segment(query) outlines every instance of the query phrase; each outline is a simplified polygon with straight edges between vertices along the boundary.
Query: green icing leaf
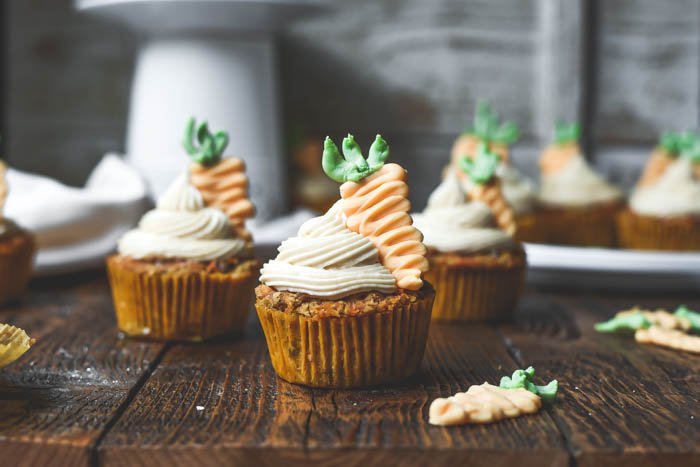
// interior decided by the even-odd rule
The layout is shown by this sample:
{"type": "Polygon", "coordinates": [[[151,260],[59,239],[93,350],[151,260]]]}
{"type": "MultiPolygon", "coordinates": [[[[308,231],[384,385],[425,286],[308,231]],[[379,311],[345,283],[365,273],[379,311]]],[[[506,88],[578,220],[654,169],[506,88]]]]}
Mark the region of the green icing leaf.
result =
{"type": "Polygon", "coordinates": [[[681,153],[686,153],[698,145],[698,136],[695,132],[687,131],[685,132],[665,132],[660,139],[659,144],[671,157],[678,157],[681,153]]]}
{"type": "Polygon", "coordinates": [[[673,314],[679,318],[683,318],[689,321],[691,325],[691,329],[695,332],[700,332],[700,313],[693,310],[684,305],[680,305],[673,314]]]}
{"type": "Polygon", "coordinates": [[[505,144],[512,144],[518,140],[519,136],[519,130],[516,124],[511,122],[506,122],[500,123],[498,114],[493,111],[490,105],[487,102],[481,101],[477,104],[477,109],[475,113],[473,127],[466,129],[466,133],[475,135],[484,142],[493,142],[505,144]]]}
{"type": "Polygon", "coordinates": [[[580,126],[578,123],[574,122],[570,124],[565,124],[567,123],[558,120],[555,124],[555,134],[554,141],[556,145],[561,145],[578,141],[580,136],[580,126]]]}
{"type": "Polygon", "coordinates": [[[687,143],[685,147],[681,151],[682,156],[690,159],[694,163],[700,163],[700,139],[696,139],[691,143],[687,143]]]}
{"type": "Polygon", "coordinates": [[[502,377],[499,386],[505,389],[512,389],[523,388],[539,396],[544,400],[549,401],[554,399],[558,391],[558,380],[553,380],[546,385],[542,386],[535,385],[533,381],[535,369],[531,366],[524,370],[519,369],[514,372],[511,377],[506,376],[502,377]]]}
{"type": "Polygon", "coordinates": [[[610,333],[621,332],[632,332],[641,329],[648,329],[652,324],[643,314],[641,311],[637,311],[637,312],[615,317],[605,322],[595,324],[595,329],[600,332],[610,333]]]}
{"type": "Polygon", "coordinates": [[[481,143],[477,149],[476,157],[472,160],[469,156],[464,156],[460,161],[460,167],[463,172],[467,174],[472,182],[482,185],[488,183],[494,176],[497,168],[500,162],[499,156],[489,151],[485,143],[481,143]]]}
{"type": "Polygon", "coordinates": [[[324,144],[324,148],[322,160],[322,166],[325,173],[332,179],[340,183],[348,181],[358,182],[364,178],[382,168],[390,153],[388,143],[378,134],[370,149],[368,158],[365,159],[358,144],[355,141],[353,136],[349,134],[343,141],[343,156],[341,157],[337,147],[330,137],[326,137],[324,144]]]}
{"type": "Polygon", "coordinates": [[[211,165],[217,163],[220,159],[229,141],[229,137],[227,133],[223,131],[219,131],[214,134],[210,132],[206,121],[202,122],[197,127],[195,118],[191,117],[187,123],[183,139],[183,146],[194,161],[203,165],[211,165]]]}

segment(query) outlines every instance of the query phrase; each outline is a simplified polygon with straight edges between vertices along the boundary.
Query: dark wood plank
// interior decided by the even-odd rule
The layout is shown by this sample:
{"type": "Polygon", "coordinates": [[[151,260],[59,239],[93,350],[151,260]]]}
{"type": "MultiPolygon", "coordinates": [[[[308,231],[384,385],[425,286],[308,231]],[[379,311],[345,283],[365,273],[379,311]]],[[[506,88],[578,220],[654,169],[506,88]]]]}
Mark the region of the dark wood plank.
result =
{"type": "Polygon", "coordinates": [[[513,465],[526,457],[539,465],[568,465],[568,455],[557,429],[546,410],[535,416],[523,417],[485,426],[437,427],[427,424],[429,404],[437,397],[445,397],[486,381],[497,384],[501,376],[511,373],[517,366],[498,335],[489,327],[442,324],[434,324],[421,372],[411,380],[392,388],[356,391],[315,390],[314,407],[309,426],[308,449],[312,459],[332,464],[393,465],[453,465],[457,462],[467,464],[513,465]]]}
{"type": "Polygon", "coordinates": [[[559,402],[551,406],[551,413],[565,438],[578,466],[625,465],[697,465],[700,461],[700,423],[696,417],[700,394],[697,379],[700,362],[695,356],[676,354],[668,350],[636,345],[631,337],[604,335],[593,331],[593,324],[634,303],[621,304],[583,297],[579,294],[559,297],[530,295],[522,305],[516,323],[501,326],[500,331],[507,340],[513,353],[523,366],[533,364],[544,379],[557,377],[562,385],[559,402]]]}
{"type": "Polygon", "coordinates": [[[311,462],[321,465],[384,465],[398,462],[404,465],[450,465],[456,461],[477,463],[487,459],[500,466],[517,461],[526,453],[546,465],[568,465],[568,455],[557,429],[547,412],[486,427],[441,428],[427,425],[427,407],[434,398],[449,395],[485,380],[496,381],[500,376],[513,370],[516,365],[497,335],[488,327],[435,326],[422,372],[407,383],[393,387],[354,391],[315,391],[285,383],[275,377],[257,321],[253,318],[247,335],[241,340],[204,346],[178,345],[169,350],[158,367],[99,447],[99,464],[109,466],[146,465],[190,465],[195,461],[203,465],[305,465],[311,462]]]}
{"type": "Polygon", "coordinates": [[[227,340],[205,345],[187,344],[175,345],[167,353],[129,407],[105,437],[98,451],[100,465],[113,466],[152,465],[278,465],[281,461],[294,463],[295,458],[303,463],[304,455],[303,448],[312,402],[310,390],[278,380],[271,367],[258,321],[252,319],[245,336],[237,340],[227,340]]]}
{"type": "Polygon", "coordinates": [[[162,344],[126,340],[118,338],[106,282],[102,273],[97,279],[71,284],[56,280],[36,284],[22,304],[0,312],[0,322],[9,322],[23,327],[38,340],[35,346],[17,362],[0,372],[0,456],[7,465],[19,466],[50,465],[90,465],[95,445],[105,429],[129,398],[133,389],[156,361],[163,348],[162,344]]]}

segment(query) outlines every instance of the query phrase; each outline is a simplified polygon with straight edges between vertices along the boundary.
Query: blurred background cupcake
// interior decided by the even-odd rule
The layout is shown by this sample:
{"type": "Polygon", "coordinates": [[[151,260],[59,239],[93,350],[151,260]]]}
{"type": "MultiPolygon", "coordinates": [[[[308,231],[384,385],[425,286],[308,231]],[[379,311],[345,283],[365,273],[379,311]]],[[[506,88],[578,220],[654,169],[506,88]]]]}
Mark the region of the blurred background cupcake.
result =
{"type": "Polygon", "coordinates": [[[539,199],[543,207],[542,218],[548,242],[567,245],[611,247],[615,245],[615,216],[623,205],[623,195],[621,191],[609,183],[588,164],[579,145],[580,128],[577,123],[569,124],[557,122],[555,129],[554,141],[542,151],[539,162],[541,173],[539,199]]]}
{"type": "Polygon", "coordinates": [[[36,246],[34,236],[11,220],[4,216],[4,207],[8,192],[8,185],[6,179],[6,165],[0,161],[0,305],[16,300],[23,294],[31,277],[36,246]]]}
{"type": "Polygon", "coordinates": [[[629,207],[618,215],[618,230],[620,245],[624,248],[655,250],[700,251],[700,175],[697,170],[700,165],[700,141],[694,133],[667,133],[662,138],[659,144],[652,153],[645,169],[630,198],[629,207]]]}
{"type": "Polygon", "coordinates": [[[524,251],[521,244],[513,238],[516,228],[513,212],[507,203],[496,172],[501,160],[499,156],[487,149],[483,143],[476,148],[472,156],[464,156],[459,165],[459,173],[452,165],[448,170],[443,181],[430,196],[426,209],[421,214],[414,214],[414,224],[424,235],[424,242],[429,249],[428,259],[431,265],[425,277],[435,286],[437,292],[432,318],[439,320],[466,321],[482,321],[504,319],[512,314],[523,286],[526,264],[524,251]],[[468,196],[463,189],[465,185],[471,187],[468,196]]]}
{"type": "Polygon", "coordinates": [[[189,170],[175,179],[158,200],[156,207],[144,215],[136,228],[123,235],[119,241],[118,254],[107,258],[108,273],[119,330],[129,335],[153,339],[201,341],[216,336],[242,332],[246,324],[253,291],[258,275],[259,262],[253,258],[252,237],[245,227],[245,219],[254,215],[254,208],[247,196],[248,183],[243,162],[234,157],[221,158],[229,139],[225,132],[210,133],[206,123],[201,123],[195,130],[195,120],[190,119],[185,134],[184,145],[193,160],[189,170]]]}

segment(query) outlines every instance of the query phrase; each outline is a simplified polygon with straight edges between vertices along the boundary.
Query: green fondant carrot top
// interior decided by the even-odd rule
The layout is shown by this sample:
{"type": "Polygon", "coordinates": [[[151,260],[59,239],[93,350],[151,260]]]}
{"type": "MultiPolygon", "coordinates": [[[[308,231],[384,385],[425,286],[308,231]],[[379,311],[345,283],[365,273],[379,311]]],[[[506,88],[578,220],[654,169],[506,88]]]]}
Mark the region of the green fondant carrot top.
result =
{"type": "Polygon", "coordinates": [[[216,163],[220,160],[229,141],[229,135],[224,131],[219,131],[213,134],[209,131],[208,124],[205,120],[197,126],[195,118],[191,117],[188,121],[186,127],[183,140],[183,145],[186,151],[194,161],[203,165],[211,165],[216,163]]]}
{"type": "Polygon", "coordinates": [[[659,144],[671,157],[676,157],[693,149],[693,147],[697,145],[698,141],[698,135],[690,131],[684,132],[665,132],[660,139],[659,144]]]}
{"type": "Polygon", "coordinates": [[[366,160],[352,134],[343,139],[342,148],[342,158],[337,147],[330,137],[325,137],[322,161],[322,166],[328,177],[340,183],[348,181],[358,182],[364,178],[382,168],[389,155],[389,147],[385,140],[378,134],[371,146],[366,160]]]}
{"type": "Polygon", "coordinates": [[[561,145],[571,143],[575,143],[579,140],[580,134],[580,126],[578,123],[574,122],[570,124],[565,124],[567,123],[558,120],[555,124],[555,129],[554,144],[561,145]]]}
{"type": "Polygon", "coordinates": [[[481,101],[477,105],[477,109],[474,118],[473,128],[467,128],[466,133],[475,135],[484,142],[495,142],[505,144],[513,144],[519,137],[519,130],[516,124],[512,122],[500,122],[498,114],[492,110],[491,106],[486,102],[481,101]]]}
{"type": "Polygon", "coordinates": [[[519,369],[514,372],[511,377],[503,376],[500,382],[500,387],[506,389],[512,389],[523,388],[539,396],[544,400],[552,400],[555,398],[558,391],[558,380],[553,380],[545,386],[538,386],[533,383],[533,378],[536,370],[531,366],[524,370],[519,369]]]}
{"type": "Polygon", "coordinates": [[[495,174],[500,161],[499,156],[489,151],[486,144],[482,143],[478,146],[476,155],[474,159],[467,156],[461,159],[460,164],[461,170],[468,175],[471,181],[477,184],[482,185],[491,181],[495,174]]]}

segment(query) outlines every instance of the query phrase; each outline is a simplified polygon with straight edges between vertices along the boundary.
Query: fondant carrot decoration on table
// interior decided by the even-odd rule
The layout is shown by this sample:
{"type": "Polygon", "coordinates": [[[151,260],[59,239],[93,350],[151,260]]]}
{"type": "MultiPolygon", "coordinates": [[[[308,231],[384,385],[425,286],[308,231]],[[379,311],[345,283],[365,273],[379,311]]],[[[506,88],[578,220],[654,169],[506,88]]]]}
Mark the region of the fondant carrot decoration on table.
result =
{"type": "Polygon", "coordinates": [[[500,122],[498,114],[494,112],[488,103],[484,102],[478,102],[473,125],[470,129],[469,127],[455,142],[451,152],[452,163],[456,165],[460,163],[461,158],[465,155],[474,155],[478,146],[483,143],[487,144],[489,149],[498,155],[502,161],[509,162],[509,151],[508,146],[516,141],[519,136],[519,130],[516,124],[509,122],[500,122]]]}
{"type": "Polygon", "coordinates": [[[222,158],[223,152],[228,144],[229,138],[227,132],[221,131],[214,134],[210,133],[207,123],[203,121],[198,127],[194,118],[190,118],[187,125],[183,142],[183,146],[193,160],[189,168],[190,174],[190,181],[202,195],[206,205],[220,209],[228,216],[232,226],[238,237],[248,240],[252,239],[249,232],[245,228],[245,220],[255,215],[255,209],[248,196],[248,178],[245,173],[245,165],[242,160],[234,157],[222,158]]]}
{"type": "Polygon", "coordinates": [[[637,307],[619,312],[610,320],[594,325],[597,331],[606,333],[633,332],[635,341],[642,344],[650,344],[691,353],[700,354],[700,336],[689,334],[700,332],[700,313],[689,309],[684,305],[680,305],[673,314],[665,310],[644,310],[637,307]]]}
{"type": "Polygon", "coordinates": [[[481,202],[490,208],[500,228],[512,236],[516,230],[513,210],[506,200],[501,189],[500,181],[495,173],[500,161],[499,157],[487,149],[485,144],[481,144],[477,149],[475,157],[464,156],[460,162],[461,171],[469,177],[470,183],[468,195],[472,200],[481,202]]]}
{"type": "Polygon", "coordinates": [[[427,271],[426,249],[422,242],[423,236],[412,224],[406,179],[406,171],[397,164],[384,164],[389,155],[389,147],[379,134],[370,148],[367,160],[363,156],[359,146],[352,135],[348,135],[343,141],[342,148],[344,159],[340,154],[337,147],[329,137],[325,139],[322,165],[327,175],[334,180],[343,184],[340,188],[343,210],[347,218],[347,228],[371,240],[377,248],[382,262],[392,273],[396,279],[398,287],[410,290],[419,290],[422,286],[421,273],[427,271]]]}
{"type": "Polygon", "coordinates": [[[0,323],[0,368],[3,368],[16,360],[29,350],[32,345],[34,344],[35,340],[29,337],[25,331],[19,328],[6,324],[0,323]]]}
{"type": "Polygon", "coordinates": [[[555,122],[555,135],[553,143],[548,146],[543,152],[539,161],[540,170],[543,175],[553,175],[560,172],[572,159],[582,153],[578,142],[580,135],[580,126],[576,123],[567,124],[562,122],[555,122]]]}
{"type": "Polygon", "coordinates": [[[659,178],[664,174],[666,170],[681,154],[690,149],[697,141],[697,135],[691,132],[666,132],[662,136],[658,144],[651,154],[648,160],[637,184],[640,187],[646,187],[654,185],[659,178]]]}
{"type": "Polygon", "coordinates": [[[522,415],[536,413],[542,406],[542,401],[553,401],[556,397],[559,387],[558,380],[552,380],[546,385],[541,386],[534,384],[535,368],[529,367],[524,370],[515,370],[511,377],[506,376],[502,377],[499,386],[492,385],[486,382],[481,385],[473,385],[465,392],[461,392],[447,398],[440,398],[433,401],[429,408],[429,423],[433,425],[448,426],[466,424],[479,424],[492,423],[508,418],[514,418],[522,415]]]}

